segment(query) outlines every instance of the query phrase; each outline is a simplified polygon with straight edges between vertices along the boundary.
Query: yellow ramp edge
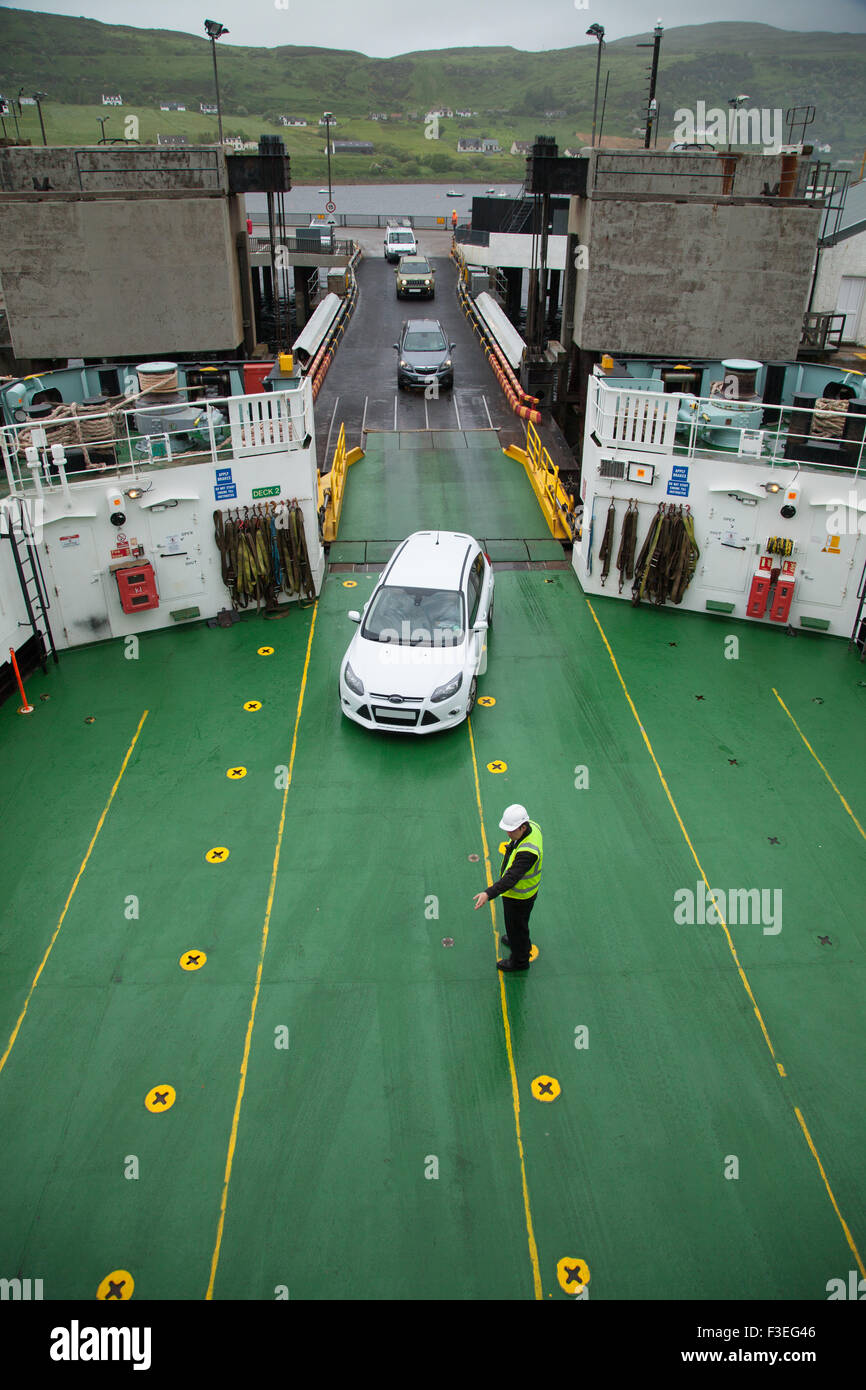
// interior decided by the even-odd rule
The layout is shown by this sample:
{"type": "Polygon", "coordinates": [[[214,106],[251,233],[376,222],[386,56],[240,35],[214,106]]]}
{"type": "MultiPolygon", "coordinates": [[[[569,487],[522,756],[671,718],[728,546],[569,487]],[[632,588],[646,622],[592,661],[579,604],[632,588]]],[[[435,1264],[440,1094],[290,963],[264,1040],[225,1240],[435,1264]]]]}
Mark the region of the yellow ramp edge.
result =
{"type": "Polygon", "coordinates": [[[527,440],[525,449],[512,445],[502,449],[509,458],[522,463],[552,535],[556,539],[571,542],[574,538],[568,519],[574,510],[573,498],[565,491],[559,476],[559,467],[555,466],[547,449],[542,446],[540,437],[534,425],[530,421],[527,426],[527,440]]]}
{"type": "Polygon", "coordinates": [[[319,513],[322,518],[322,536],[324,543],[329,543],[336,539],[340,518],[345,487],[346,472],[349,466],[364,457],[364,452],[359,446],[347,452],[345,442],[345,424],[341,423],[331,468],[327,474],[320,475],[318,481],[318,499],[319,513]]]}

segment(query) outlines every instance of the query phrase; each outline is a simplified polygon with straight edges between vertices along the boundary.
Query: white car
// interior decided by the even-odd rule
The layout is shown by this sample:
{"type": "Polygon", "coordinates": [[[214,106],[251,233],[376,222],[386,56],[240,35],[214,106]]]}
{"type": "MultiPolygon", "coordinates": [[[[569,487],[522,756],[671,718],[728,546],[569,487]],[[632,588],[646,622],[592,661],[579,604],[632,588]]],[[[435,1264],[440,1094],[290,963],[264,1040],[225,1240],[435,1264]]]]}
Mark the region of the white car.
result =
{"type": "Polygon", "coordinates": [[[342,713],[365,728],[424,734],[456,726],[466,718],[475,704],[478,677],[486,668],[487,630],[492,625],[494,578],[491,562],[476,540],[466,534],[444,531],[415,532],[400,544],[388,563],[362,613],[350,611],[348,617],[360,625],[340,665],[339,688],[342,713]]]}

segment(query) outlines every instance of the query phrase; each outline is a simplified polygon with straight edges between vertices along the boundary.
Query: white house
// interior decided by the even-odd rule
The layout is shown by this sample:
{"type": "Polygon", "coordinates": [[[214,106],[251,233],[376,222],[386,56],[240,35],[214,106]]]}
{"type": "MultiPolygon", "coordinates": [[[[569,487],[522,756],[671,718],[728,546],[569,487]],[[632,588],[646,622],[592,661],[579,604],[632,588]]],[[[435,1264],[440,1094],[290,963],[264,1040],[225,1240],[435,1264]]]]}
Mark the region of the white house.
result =
{"type": "Polygon", "coordinates": [[[823,241],[818,251],[818,271],[811,308],[812,313],[832,313],[846,315],[841,337],[842,343],[866,346],[866,179],[848,187],[844,208],[838,229],[823,241]]]}

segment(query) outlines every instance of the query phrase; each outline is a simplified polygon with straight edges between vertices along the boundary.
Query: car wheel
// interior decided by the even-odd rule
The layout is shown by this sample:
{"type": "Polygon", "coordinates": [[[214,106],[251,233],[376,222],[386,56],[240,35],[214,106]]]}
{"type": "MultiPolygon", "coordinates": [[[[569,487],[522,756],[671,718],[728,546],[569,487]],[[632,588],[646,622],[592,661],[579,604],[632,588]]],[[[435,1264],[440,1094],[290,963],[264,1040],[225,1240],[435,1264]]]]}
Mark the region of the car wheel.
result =
{"type": "Polygon", "coordinates": [[[494,605],[492,601],[488,611],[487,618],[487,623],[488,629],[491,629],[493,625],[493,621],[494,605]]]}
{"type": "Polygon", "coordinates": [[[471,713],[476,701],[477,689],[477,678],[473,677],[470,687],[467,702],[466,714],[467,716],[471,713]]]}

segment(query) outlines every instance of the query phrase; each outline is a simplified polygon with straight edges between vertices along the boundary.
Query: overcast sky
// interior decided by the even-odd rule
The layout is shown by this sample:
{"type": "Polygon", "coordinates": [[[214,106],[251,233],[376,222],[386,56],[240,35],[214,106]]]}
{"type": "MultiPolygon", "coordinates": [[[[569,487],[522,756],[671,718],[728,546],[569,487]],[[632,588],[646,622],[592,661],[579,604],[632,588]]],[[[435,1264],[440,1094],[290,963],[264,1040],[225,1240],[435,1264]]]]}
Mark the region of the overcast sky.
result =
{"type": "Polygon", "coordinates": [[[204,17],[220,20],[231,32],[221,43],[269,47],[290,44],[357,50],[371,56],[387,57],[422,49],[484,45],[536,50],[595,43],[585,32],[591,22],[601,22],[610,40],[650,30],[659,19],[666,28],[724,20],[758,21],[785,29],[866,32],[866,0],[753,0],[593,0],[257,0],[151,0],[144,5],[127,0],[47,0],[43,3],[10,5],[0,0],[0,8],[13,8],[87,17],[111,24],[157,29],[175,29],[202,36],[204,17]]]}

